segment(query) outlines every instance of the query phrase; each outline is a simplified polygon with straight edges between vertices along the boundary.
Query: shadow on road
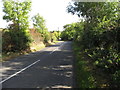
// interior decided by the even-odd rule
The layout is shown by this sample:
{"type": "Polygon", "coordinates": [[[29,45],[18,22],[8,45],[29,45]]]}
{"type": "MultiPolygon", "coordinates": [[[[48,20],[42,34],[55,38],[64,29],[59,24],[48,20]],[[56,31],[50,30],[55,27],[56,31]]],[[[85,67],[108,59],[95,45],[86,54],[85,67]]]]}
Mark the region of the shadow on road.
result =
{"type": "MultiPolygon", "coordinates": [[[[3,63],[3,67],[0,70],[2,73],[2,75],[3,79],[4,79],[17,72],[34,62],[40,59],[40,62],[39,62],[22,72],[11,78],[5,82],[3,84],[3,88],[38,88],[71,88],[73,83],[73,73],[72,69],[73,57],[71,47],[69,44],[65,44],[64,46],[59,48],[59,49],[55,51],[51,54],[50,54],[53,50],[50,49],[45,51],[40,51],[32,53],[28,54],[30,55],[25,55],[17,58],[13,60],[11,60],[7,62],[3,63]]],[[[49,48],[53,48],[58,47],[61,45],[53,45],[49,48]]]]}

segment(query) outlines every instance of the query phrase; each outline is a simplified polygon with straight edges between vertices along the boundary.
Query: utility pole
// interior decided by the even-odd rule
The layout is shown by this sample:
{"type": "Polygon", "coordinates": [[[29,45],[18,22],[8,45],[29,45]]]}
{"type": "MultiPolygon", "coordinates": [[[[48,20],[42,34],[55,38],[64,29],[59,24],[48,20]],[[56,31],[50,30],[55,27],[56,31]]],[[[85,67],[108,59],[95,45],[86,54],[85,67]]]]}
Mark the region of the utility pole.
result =
{"type": "Polygon", "coordinates": [[[59,26],[58,29],[58,41],[60,39],[59,30],[59,26]]]}

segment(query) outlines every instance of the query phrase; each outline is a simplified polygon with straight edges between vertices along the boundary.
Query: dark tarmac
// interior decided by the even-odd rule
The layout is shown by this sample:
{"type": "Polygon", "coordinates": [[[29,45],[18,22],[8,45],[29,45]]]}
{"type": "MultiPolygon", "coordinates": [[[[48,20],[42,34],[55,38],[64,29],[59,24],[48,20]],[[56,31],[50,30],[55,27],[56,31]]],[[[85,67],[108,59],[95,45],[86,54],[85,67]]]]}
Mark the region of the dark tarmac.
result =
{"type": "Polygon", "coordinates": [[[21,56],[12,60],[7,61],[2,63],[2,69],[0,69],[0,72],[2,72],[2,79],[1,84],[2,82],[2,88],[72,88],[74,84],[73,71],[73,58],[72,45],[71,47],[72,42],[68,41],[64,41],[66,42],[59,42],[58,44],[47,47],[39,51],[31,53],[27,55],[21,56]]]}

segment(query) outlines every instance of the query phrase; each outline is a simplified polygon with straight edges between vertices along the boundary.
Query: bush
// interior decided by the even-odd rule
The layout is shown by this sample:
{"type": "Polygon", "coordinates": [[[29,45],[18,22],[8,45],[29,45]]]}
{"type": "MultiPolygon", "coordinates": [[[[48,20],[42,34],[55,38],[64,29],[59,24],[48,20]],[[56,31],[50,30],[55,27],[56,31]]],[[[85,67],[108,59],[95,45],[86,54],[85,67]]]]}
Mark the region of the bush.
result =
{"type": "Polygon", "coordinates": [[[29,34],[29,33],[24,32],[22,31],[10,30],[6,30],[2,32],[4,34],[2,35],[3,39],[2,46],[5,46],[3,48],[3,52],[19,52],[20,51],[29,49],[29,44],[31,41],[29,34]]]}
{"type": "Polygon", "coordinates": [[[120,70],[116,71],[113,75],[113,80],[116,85],[117,88],[120,88],[120,70]]]}

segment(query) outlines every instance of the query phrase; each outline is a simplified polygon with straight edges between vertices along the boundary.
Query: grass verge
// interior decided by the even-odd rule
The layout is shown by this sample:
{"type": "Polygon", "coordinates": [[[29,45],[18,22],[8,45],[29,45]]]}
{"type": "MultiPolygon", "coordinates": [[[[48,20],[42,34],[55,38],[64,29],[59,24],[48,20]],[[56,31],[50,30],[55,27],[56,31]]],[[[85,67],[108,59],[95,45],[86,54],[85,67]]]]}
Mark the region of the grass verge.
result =
{"type": "Polygon", "coordinates": [[[83,58],[84,54],[81,50],[80,52],[81,48],[80,50],[81,47],[77,46],[74,42],[73,44],[73,48],[75,55],[76,60],[75,64],[76,68],[76,73],[77,75],[76,76],[77,80],[77,84],[78,88],[95,88],[95,80],[91,72],[91,69],[88,64],[89,64],[89,62],[85,60],[84,56],[83,58]]]}
{"type": "Polygon", "coordinates": [[[76,68],[76,75],[77,73],[76,78],[78,88],[109,88],[110,86],[110,82],[109,75],[100,69],[101,68],[96,67],[96,65],[94,65],[94,61],[92,60],[91,59],[88,55],[86,55],[85,51],[82,51],[82,47],[77,45],[76,43],[73,43],[73,48],[75,55],[76,60],[75,64],[76,68]]]}
{"type": "Polygon", "coordinates": [[[38,51],[48,46],[53,45],[59,42],[60,41],[55,41],[51,43],[47,43],[44,45],[35,45],[32,47],[31,48],[30,52],[22,51],[23,52],[18,52],[12,53],[14,52],[8,52],[7,54],[3,53],[2,54],[2,59],[0,59],[0,62],[3,62],[17,57],[23,55],[30,54],[28,53],[38,51]]]}

